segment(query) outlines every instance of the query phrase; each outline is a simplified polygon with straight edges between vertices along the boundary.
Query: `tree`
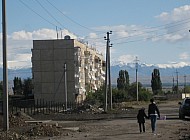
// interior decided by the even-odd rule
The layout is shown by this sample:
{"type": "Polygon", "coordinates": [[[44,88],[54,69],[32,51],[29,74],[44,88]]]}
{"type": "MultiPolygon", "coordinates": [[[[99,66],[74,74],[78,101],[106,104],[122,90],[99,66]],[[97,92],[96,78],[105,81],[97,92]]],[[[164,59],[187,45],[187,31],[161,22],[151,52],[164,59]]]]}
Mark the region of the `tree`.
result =
{"type": "Polygon", "coordinates": [[[128,95],[128,91],[122,90],[118,90],[117,88],[113,88],[112,90],[112,94],[113,98],[112,97],[113,101],[112,99],[113,103],[118,103],[127,101],[129,99],[128,95]]]}
{"type": "Polygon", "coordinates": [[[162,89],[162,83],[161,82],[159,69],[154,69],[152,73],[151,85],[152,89],[154,95],[156,95],[160,93],[161,93],[162,89]]]}
{"type": "Polygon", "coordinates": [[[29,97],[27,96],[32,94],[33,85],[32,82],[32,79],[30,78],[26,78],[28,79],[24,79],[23,86],[23,95],[24,93],[25,97],[29,97]]]}
{"type": "Polygon", "coordinates": [[[119,73],[119,77],[117,79],[117,86],[118,90],[127,90],[128,92],[129,86],[129,76],[127,71],[125,70],[120,70],[119,73]]]}
{"type": "Polygon", "coordinates": [[[104,85],[102,86],[97,90],[94,92],[89,92],[86,97],[86,102],[87,102],[93,105],[96,104],[103,104],[104,98],[104,87],[105,89],[104,85]]]}
{"type": "MultiPolygon", "coordinates": [[[[138,82],[138,87],[139,93],[138,91],[139,95],[139,101],[149,101],[150,100],[152,96],[150,92],[145,88],[144,88],[140,82],[138,82]]],[[[135,100],[137,96],[137,92],[136,88],[137,90],[137,86],[136,82],[135,82],[131,84],[129,90],[129,95],[133,101],[134,100],[135,100]]]]}
{"type": "Polygon", "coordinates": [[[184,89],[185,94],[186,93],[190,93],[190,86],[185,86],[184,89]]]}
{"type": "MultiPolygon", "coordinates": [[[[132,82],[134,83],[131,83],[129,90],[129,94],[131,97],[136,99],[137,95],[137,86],[136,82],[132,82]]],[[[142,85],[139,81],[138,83],[138,87],[139,93],[140,93],[142,86],[142,85]]]]}
{"type": "Polygon", "coordinates": [[[23,93],[23,88],[22,90],[23,86],[22,83],[21,78],[17,77],[14,77],[13,84],[14,82],[14,87],[12,88],[13,90],[14,95],[22,95],[23,93]]]}

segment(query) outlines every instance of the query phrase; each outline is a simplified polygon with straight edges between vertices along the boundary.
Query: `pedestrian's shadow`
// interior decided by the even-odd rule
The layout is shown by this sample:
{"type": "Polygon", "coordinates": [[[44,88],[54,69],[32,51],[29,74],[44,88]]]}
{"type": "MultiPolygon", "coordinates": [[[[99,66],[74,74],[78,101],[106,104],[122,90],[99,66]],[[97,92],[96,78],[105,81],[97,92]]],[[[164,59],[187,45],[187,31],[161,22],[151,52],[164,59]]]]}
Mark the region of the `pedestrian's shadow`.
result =
{"type": "Polygon", "coordinates": [[[124,134],[136,134],[134,135],[138,134],[142,134],[139,132],[129,132],[124,134]]]}
{"type": "MultiPolygon", "coordinates": [[[[110,135],[110,133],[109,136],[115,136],[130,134],[133,135],[142,134],[139,132],[126,132],[128,133],[124,133],[112,134],[110,135]]],[[[108,135],[104,135],[104,136],[108,136],[108,135]]]]}

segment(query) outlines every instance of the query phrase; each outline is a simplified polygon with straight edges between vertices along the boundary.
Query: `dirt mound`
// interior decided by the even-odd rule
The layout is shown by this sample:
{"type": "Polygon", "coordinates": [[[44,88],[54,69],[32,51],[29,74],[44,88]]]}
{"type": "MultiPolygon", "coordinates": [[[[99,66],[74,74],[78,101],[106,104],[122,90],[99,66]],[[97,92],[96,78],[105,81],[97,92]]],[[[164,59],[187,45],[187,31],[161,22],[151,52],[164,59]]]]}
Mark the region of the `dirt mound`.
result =
{"type": "MultiPolygon", "coordinates": [[[[3,140],[27,140],[32,138],[30,137],[36,138],[42,136],[47,136],[49,137],[58,136],[62,134],[61,132],[62,130],[62,126],[59,126],[57,123],[53,124],[47,124],[39,123],[39,121],[32,123],[28,123],[28,120],[35,120],[23,113],[16,113],[18,114],[10,115],[9,118],[9,124],[10,128],[8,132],[1,130],[0,133],[0,139],[3,140]]],[[[2,121],[2,117],[1,115],[1,119],[2,121]]]]}

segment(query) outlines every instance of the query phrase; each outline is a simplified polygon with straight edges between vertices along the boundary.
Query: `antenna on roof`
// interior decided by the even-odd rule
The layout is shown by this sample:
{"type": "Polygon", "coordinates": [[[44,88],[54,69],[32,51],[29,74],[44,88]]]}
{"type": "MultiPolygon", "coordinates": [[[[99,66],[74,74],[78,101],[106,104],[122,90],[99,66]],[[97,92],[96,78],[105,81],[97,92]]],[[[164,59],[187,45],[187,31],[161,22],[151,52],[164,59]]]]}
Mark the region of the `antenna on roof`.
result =
{"type": "Polygon", "coordinates": [[[56,30],[57,38],[58,40],[58,32],[57,27],[56,25],[56,30]]]}

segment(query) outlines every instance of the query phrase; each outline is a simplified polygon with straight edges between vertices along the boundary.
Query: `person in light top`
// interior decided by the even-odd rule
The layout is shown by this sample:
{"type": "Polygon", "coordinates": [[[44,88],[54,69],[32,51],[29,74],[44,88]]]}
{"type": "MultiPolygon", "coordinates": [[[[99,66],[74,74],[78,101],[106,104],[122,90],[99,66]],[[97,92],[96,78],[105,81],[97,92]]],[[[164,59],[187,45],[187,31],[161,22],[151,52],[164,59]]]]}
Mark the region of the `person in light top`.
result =
{"type": "Polygon", "coordinates": [[[160,112],[157,106],[154,101],[154,99],[150,99],[150,103],[151,102],[149,105],[148,110],[148,117],[150,118],[151,122],[152,133],[155,133],[156,127],[156,122],[157,118],[160,118],[160,112]]]}

